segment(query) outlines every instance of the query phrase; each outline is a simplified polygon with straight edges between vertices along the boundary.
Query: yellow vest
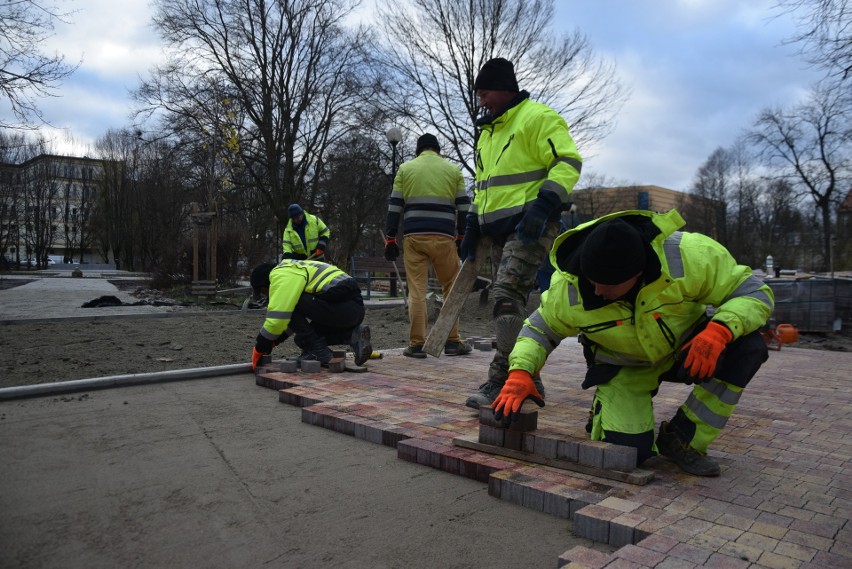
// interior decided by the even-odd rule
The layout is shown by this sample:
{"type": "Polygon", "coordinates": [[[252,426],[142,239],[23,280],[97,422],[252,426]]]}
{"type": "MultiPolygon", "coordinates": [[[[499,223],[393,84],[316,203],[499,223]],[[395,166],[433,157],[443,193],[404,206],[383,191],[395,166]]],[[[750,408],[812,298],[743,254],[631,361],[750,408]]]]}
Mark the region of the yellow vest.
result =
{"type": "MultiPolygon", "coordinates": [[[[482,127],[476,149],[476,192],[471,210],[477,214],[482,234],[504,237],[511,233],[531,203],[540,196],[552,212],[551,219],[555,220],[571,200],[571,192],[579,177],[582,161],[564,119],[550,107],[525,98],[482,127]]],[[[528,96],[525,91],[520,96],[528,96]]]]}

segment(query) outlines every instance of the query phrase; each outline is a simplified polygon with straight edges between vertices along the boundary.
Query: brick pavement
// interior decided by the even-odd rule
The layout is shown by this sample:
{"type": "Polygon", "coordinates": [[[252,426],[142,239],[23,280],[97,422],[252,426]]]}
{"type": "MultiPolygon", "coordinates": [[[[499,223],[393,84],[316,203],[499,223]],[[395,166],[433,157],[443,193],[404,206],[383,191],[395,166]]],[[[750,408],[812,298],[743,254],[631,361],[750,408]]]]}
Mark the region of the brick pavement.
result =
{"type": "MultiPolygon", "coordinates": [[[[258,385],[278,390],[280,402],[302,407],[302,421],[397,449],[399,458],[487,483],[490,495],[573,521],[575,534],[617,547],[611,554],[583,547],[572,548],[553,561],[560,567],[579,568],[848,568],[852,567],[852,359],[852,354],[788,348],[776,351],[747,388],[733,417],[710,451],[723,467],[719,478],[690,477],[659,456],[641,466],[654,473],[654,481],[641,486],[499,456],[453,445],[453,438],[478,436],[479,416],[462,402],[483,380],[491,354],[477,351],[468,356],[413,360],[402,356],[400,350],[386,351],[382,359],[369,361],[367,373],[293,373],[265,372],[255,377],[258,385]]],[[[543,371],[548,406],[539,411],[536,436],[582,440],[592,393],[578,389],[585,367],[580,346],[569,338],[553,353],[543,371]]],[[[664,384],[655,400],[657,422],[669,419],[690,390],[686,385],[664,384]]]]}

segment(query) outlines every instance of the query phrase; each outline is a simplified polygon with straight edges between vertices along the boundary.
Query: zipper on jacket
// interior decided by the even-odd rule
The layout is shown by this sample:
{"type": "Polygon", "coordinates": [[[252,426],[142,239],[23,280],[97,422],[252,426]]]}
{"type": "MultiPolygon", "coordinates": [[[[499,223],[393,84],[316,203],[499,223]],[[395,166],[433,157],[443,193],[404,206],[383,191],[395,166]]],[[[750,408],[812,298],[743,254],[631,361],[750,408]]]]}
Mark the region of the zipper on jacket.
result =
{"type": "Polygon", "coordinates": [[[629,321],[622,319],[599,323],[584,327],[579,327],[579,330],[585,334],[601,332],[602,331],[627,324],[635,325],[635,317],[630,317],[629,321]]]}
{"type": "Polygon", "coordinates": [[[503,148],[502,149],[494,165],[498,164],[504,153],[508,148],[511,144],[514,137],[514,133],[512,134],[511,134],[507,142],[503,148]]]}
{"type": "Polygon", "coordinates": [[[652,314],[655,321],[656,321],[663,335],[671,347],[674,348],[676,341],[674,334],[664,321],[660,312],[656,312],[652,314]]]}

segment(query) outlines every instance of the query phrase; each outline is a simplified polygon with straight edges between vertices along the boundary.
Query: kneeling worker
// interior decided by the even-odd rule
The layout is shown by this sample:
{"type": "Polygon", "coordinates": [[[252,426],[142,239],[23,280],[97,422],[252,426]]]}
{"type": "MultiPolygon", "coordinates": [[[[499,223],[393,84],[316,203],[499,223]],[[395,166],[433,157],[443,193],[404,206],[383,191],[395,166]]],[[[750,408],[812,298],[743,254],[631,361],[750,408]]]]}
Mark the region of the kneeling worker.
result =
{"type": "Polygon", "coordinates": [[[292,334],[296,345],[303,350],[299,360],[317,360],[326,365],[333,357],[328,345],[349,344],[353,351],[356,365],[361,365],[368,360],[372,352],[369,327],[361,325],[365,312],[360,289],[356,280],[335,266],[317,261],[285,259],[277,265],[271,263],[261,264],[252,271],[250,282],[255,298],[262,293],[269,297],[265,321],[257,337],[252,356],[252,368],[255,370],[262,355],[271,353],[272,349],[292,334]]]}
{"type": "Polygon", "coordinates": [[[514,416],[528,397],[543,407],[543,399],[531,380],[564,337],[579,336],[588,368],[581,388],[596,387],[587,430],[593,439],[636,448],[638,464],[658,453],[664,455],[689,474],[716,477],[720,472],[719,463],[705,454],[710,444],[719,436],[747,385],[769,355],[759,331],[771,315],[774,305],[773,291],[745,266],[739,265],[724,247],[705,235],[678,231],[686,223],[674,209],[665,215],[641,211],[618,212],[584,224],[557,237],[549,258],[556,268],[550,288],[542,297],[540,308],[527,319],[510,356],[510,376],[493,404],[496,416],[514,416]],[[663,421],[656,439],[652,400],[664,380],[696,385],[670,421],[663,421]],[[707,315],[708,305],[716,308],[711,317],[707,315]]]}

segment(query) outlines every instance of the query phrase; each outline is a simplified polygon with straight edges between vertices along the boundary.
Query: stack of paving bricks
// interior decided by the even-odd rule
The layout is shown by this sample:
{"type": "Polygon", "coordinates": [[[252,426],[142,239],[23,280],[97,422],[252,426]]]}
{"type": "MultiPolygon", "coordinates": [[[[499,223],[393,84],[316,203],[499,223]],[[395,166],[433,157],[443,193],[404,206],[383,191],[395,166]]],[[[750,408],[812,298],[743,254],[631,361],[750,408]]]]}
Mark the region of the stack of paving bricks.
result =
{"type": "MultiPolygon", "coordinates": [[[[302,408],[302,421],[397,449],[399,458],[487,483],[490,495],[573,522],[576,535],[613,546],[611,554],[580,545],[565,552],[554,563],[566,568],[692,568],[696,567],[805,568],[852,568],[852,385],[852,354],[791,349],[774,352],[742,397],[738,409],[709,453],[723,465],[719,478],[698,478],[683,473],[662,457],[647,460],[641,467],[654,473],[653,481],[640,485],[457,446],[452,442],[460,437],[479,441],[480,417],[462,403],[483,380],[491,355],[477,350],[465,357],[416,360],[402,357],[401,350],[386,351],[382,360],[371,360],[367,373],[287,373],[266,371],[257,375],[256,384],[279,391],[279,401],[302,408]]],[[[573,457],[573,451],[558,443],[576,442],[578,464],[582,448],[587,461],[603,466],[607,448],[586,440],[584,429],[592,394],[578,388],[586,366],[579,345],[566,341],[552,353],[542,374],[547,390],[547,406],[538,411],[536,433],[510,437],[510,445],[521,444],[520,452],[554,456],[555,461],[573,457]]],[[[689,393],[688,386],[664,384],[655,400],[657,420],[670,418],[689,393]]]]}

